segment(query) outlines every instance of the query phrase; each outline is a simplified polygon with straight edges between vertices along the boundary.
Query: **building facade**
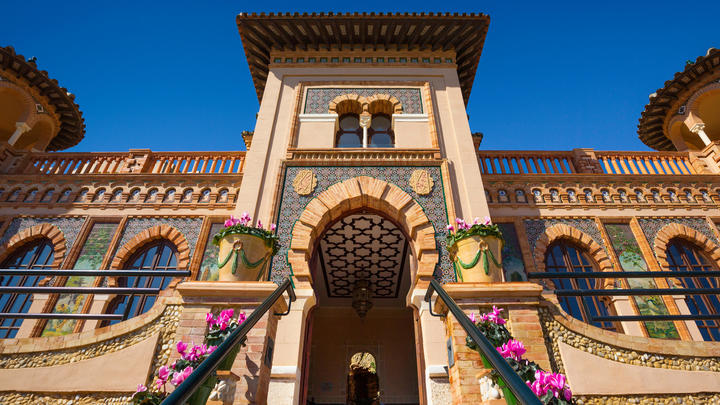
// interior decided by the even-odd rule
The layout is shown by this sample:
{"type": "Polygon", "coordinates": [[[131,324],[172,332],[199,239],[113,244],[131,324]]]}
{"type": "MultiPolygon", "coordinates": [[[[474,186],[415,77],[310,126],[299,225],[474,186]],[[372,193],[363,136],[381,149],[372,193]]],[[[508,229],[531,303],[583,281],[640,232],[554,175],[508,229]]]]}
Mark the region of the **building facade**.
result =
{"type": "Polygon", "coordinates": [[[70,92],[9,46],[0,50],[0,269],[38,270],[38,275],[2,275],[3,287],[87,287],[81,292],[5,290],[0,299],[0,403],[126,403],[139,382],[149,384],[159,367],[176,356],[171,349],[177,341],[202,341],[205,312],[228,306],[250,313],[288,276],[297,297],[284,317],[270,312],[255,327],[232,368],[233,376],[214,404],[352,404],[359,389],[376,390],[383,404],[451,404],[505,403],[482,382],[487,373],[478,354],[465,346],[465,332],[453,316],[435,317],[424,298],[431,280],[439,280],[464,311],[476,314],[494,305],[502,308],[512,335],[524,341],[528,359],[566,376],[577,400],[586,403],[720,403],[720,276],[720,51],[711,49],[653,94],[641,115],[638,135],[654,152],[597,151],[590,148],[565,151],[492,151],[481,149],[482,134],[470,131],[466,108],[490,20],[483,14],[362,14],[239,14],[237,23],[260,104],[255,130],[242,133],[247,152],[156,152],[140,148],[121,153],[57,152],[79,143],[84,135],[83,117],[70,92]],[[270,261],[265,279],[255,282],[218,282],[218,248],[210,242],[228,216],[244,213],[276,226],[281,250],[270,261]],[[503,230],[502,281],[493,283],[460,282],[448,248],[446,226],[457,218],[488,217],[503,230]],[[372,306],[362,318],[353,304],[359,280],[366,282],[372,306]],[[189,276],[124,277],[112,271],[130,270],[189,271],[189,276]],[[108,275],[41,275],[54,269],[103,270],[108,275]],[[353,381],[351,367],[365,361],[375,377],[353,381]],[[106,293],[105,288],[160,288],[159,294],[106,293]],[[542,277],[546,274],[612,272],[612,277],[542,277]],[[114,317],[52,318],[26,314],[108,314],[114,317]],[[611,291],[647,289],[641,294],[611,291]],[[638,272],[656,272],[658,277],[644,277],[638,272]]]}

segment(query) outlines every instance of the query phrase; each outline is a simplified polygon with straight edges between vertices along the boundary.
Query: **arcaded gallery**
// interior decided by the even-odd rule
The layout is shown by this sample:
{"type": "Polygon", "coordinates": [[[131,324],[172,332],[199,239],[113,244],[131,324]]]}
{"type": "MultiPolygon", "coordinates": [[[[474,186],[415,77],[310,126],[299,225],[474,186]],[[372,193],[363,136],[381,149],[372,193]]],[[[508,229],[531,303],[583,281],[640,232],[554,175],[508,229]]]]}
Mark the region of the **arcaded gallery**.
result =
{"type": "Polygon", "coordinates": [[[645,106],[637,105],[637,135],[652,151],[601,151],[592,148],[538,151],[484,149],[482,133],[471,130],[466,109],[491,18],[483,14],[418,13],[282,14],[240,14],[235,18],[259,104],[255,129],[238,133],[238,152],[153,151],[140,144],[126,152],[62,152],[97,134],[86,133],[82,108],[62,82],[10,45],[0,51],[0,404],[293,404],[404,405],[481,404],[720,404],[720,50],[712,48],[667,76],[645,106]]]}

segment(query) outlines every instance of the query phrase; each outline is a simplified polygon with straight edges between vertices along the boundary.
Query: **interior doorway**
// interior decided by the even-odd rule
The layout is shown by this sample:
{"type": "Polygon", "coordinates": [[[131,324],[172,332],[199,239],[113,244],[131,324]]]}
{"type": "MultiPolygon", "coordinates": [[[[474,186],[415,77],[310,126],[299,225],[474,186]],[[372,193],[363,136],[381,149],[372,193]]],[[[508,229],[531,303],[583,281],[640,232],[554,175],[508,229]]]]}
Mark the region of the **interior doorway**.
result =
{"type": "Polygon", "coordinates": [[[318,239],[316,253],[310,264],[318,304],[309,315],[308,334],[305,347],[303,387],[305,404],[342,405],[413,405],[421,403],[416,349],[414,310],[406,305],[406,297],[410,289],[413,260],[407,237],[395,223],[380,214],[368,212],[354,212],[329,225],[318,239]],[[365,301],[364,305],[358,305],[358,301],[365,301]]]}

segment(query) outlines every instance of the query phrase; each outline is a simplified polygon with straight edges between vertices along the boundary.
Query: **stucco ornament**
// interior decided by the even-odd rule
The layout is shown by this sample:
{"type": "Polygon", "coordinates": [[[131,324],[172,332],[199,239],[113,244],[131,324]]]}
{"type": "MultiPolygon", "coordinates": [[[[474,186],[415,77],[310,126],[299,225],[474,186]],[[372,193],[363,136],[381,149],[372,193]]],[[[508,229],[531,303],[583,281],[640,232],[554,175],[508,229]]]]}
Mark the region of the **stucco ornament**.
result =
{"type": "Polygon", "coordinates": [[[419,195],[425,195],[429,194],[432,190],[434,183],[433,179],[429,172],[423,169],[419,169],[412,172],[409,183],[413,190],[419,195]]]}
{"type": "Polygon", "coordinates": [[[293,181],[293,187],[297,194],[302,195],[307,195],[312,194],[314,190],[317,185],[317,178],[312,170],[308,169],[303,169],[298,172],[293,181]]]}

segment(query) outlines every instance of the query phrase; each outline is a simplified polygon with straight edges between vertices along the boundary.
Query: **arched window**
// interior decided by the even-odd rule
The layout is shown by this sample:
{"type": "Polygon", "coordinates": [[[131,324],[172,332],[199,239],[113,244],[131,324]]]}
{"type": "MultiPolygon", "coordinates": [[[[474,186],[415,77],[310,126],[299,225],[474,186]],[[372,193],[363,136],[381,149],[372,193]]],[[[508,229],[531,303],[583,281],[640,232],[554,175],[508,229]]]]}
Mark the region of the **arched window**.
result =
{"type": "MultiPolygon", "coordinates": [[[[0,265],[4,269],[51,269],[54,258],[54,251],[52,243],[49,239],[43,238],[28,243],[15,252],[0,265]]],[[[29,294],[10,293],[0,295],[0,311],[8,313],[27,313],[31,304],[31,298],[29,294]]],[[[27,287],[36,286],[43,277],[39,276],[0,276],[0,286],[22,286],[27,287]]],[[[0,338],[13,338],[17,334],[23,319],[0,318],[0,338]]]]}
{"type": "Polygon", "coordinates": [[[368,131],[369,141],[368,143],[369,147],[382,148],[390,148],[394,146],[394,134],[392,128],[392,122],[390,117],[385,114],[373,114],[371,121],[371,125],[368,131]]]}
{"type": "MultiPolygon", "coordinates": [[[[718,271],[715,267],[696,246],[676,237],[668,243],[667,256],[670,271],[691,271],[695,272],[718,271]]],[[[686,295],[685,300],[690,311],[694,315],[715,315],[720,314],[720,295],[686,295]]],[[[716,320],[696,320],[697,325],[704,339],[708,341],[720,341],[720,322],[716,320]]],[[[702,277],[695,278],[678,278],[684,288],[718,288],[719,284],[718,278],[702,277]]]]}
{"type": "MultiPolygon", "coordinates": [[[[554,242],[548,249],[545,260],[547,272],[564,273],[570,272],[579,273],[596,271],[593,262],[585,253],[566,241],[554,242]]],[[[595,296],[585,297],[557,297],[561,306],[569,315],[585,322],[604,329],[620,332],[619,326],[611,322],[590,322],[591,317],[610,315],[610,311],[605,302],[595,296]]],[[[601,288],[601,279],[571,278],[573,279],[564,278],[560,279],[552,279],[557,289],[569,289],[592,290],[601,288]]]]}
{"type": "Polygon", "coordinates": [[[339,128],[336,137],[337,147],[342,148],[363,148],[362,137],[362,129],[359,122],[359,116],[353,112],[349,114],[346,114],[339,117],[339,128]]]}
{"type": "MultiPolygon", "coordinates": [[[[128,270],[156,270],[160,271],[177,270],[177,249],[171,242],[163,239],[148,244],[135,253],[127,262],[124,268],[128,270]]],[[[148,311],[156,301],[157,295],[123,295],[115,298],[108,307],[108,313],[121,314],[124,320],[137,316],[148,311]]],[[[119,287],[142,288],[156,288],[165,289],[173,277],[153,276],[133,277],[118,277],[118,283],[119,287]]],[[[110,325],[121,321],[113,320],[110,325]]]]}

